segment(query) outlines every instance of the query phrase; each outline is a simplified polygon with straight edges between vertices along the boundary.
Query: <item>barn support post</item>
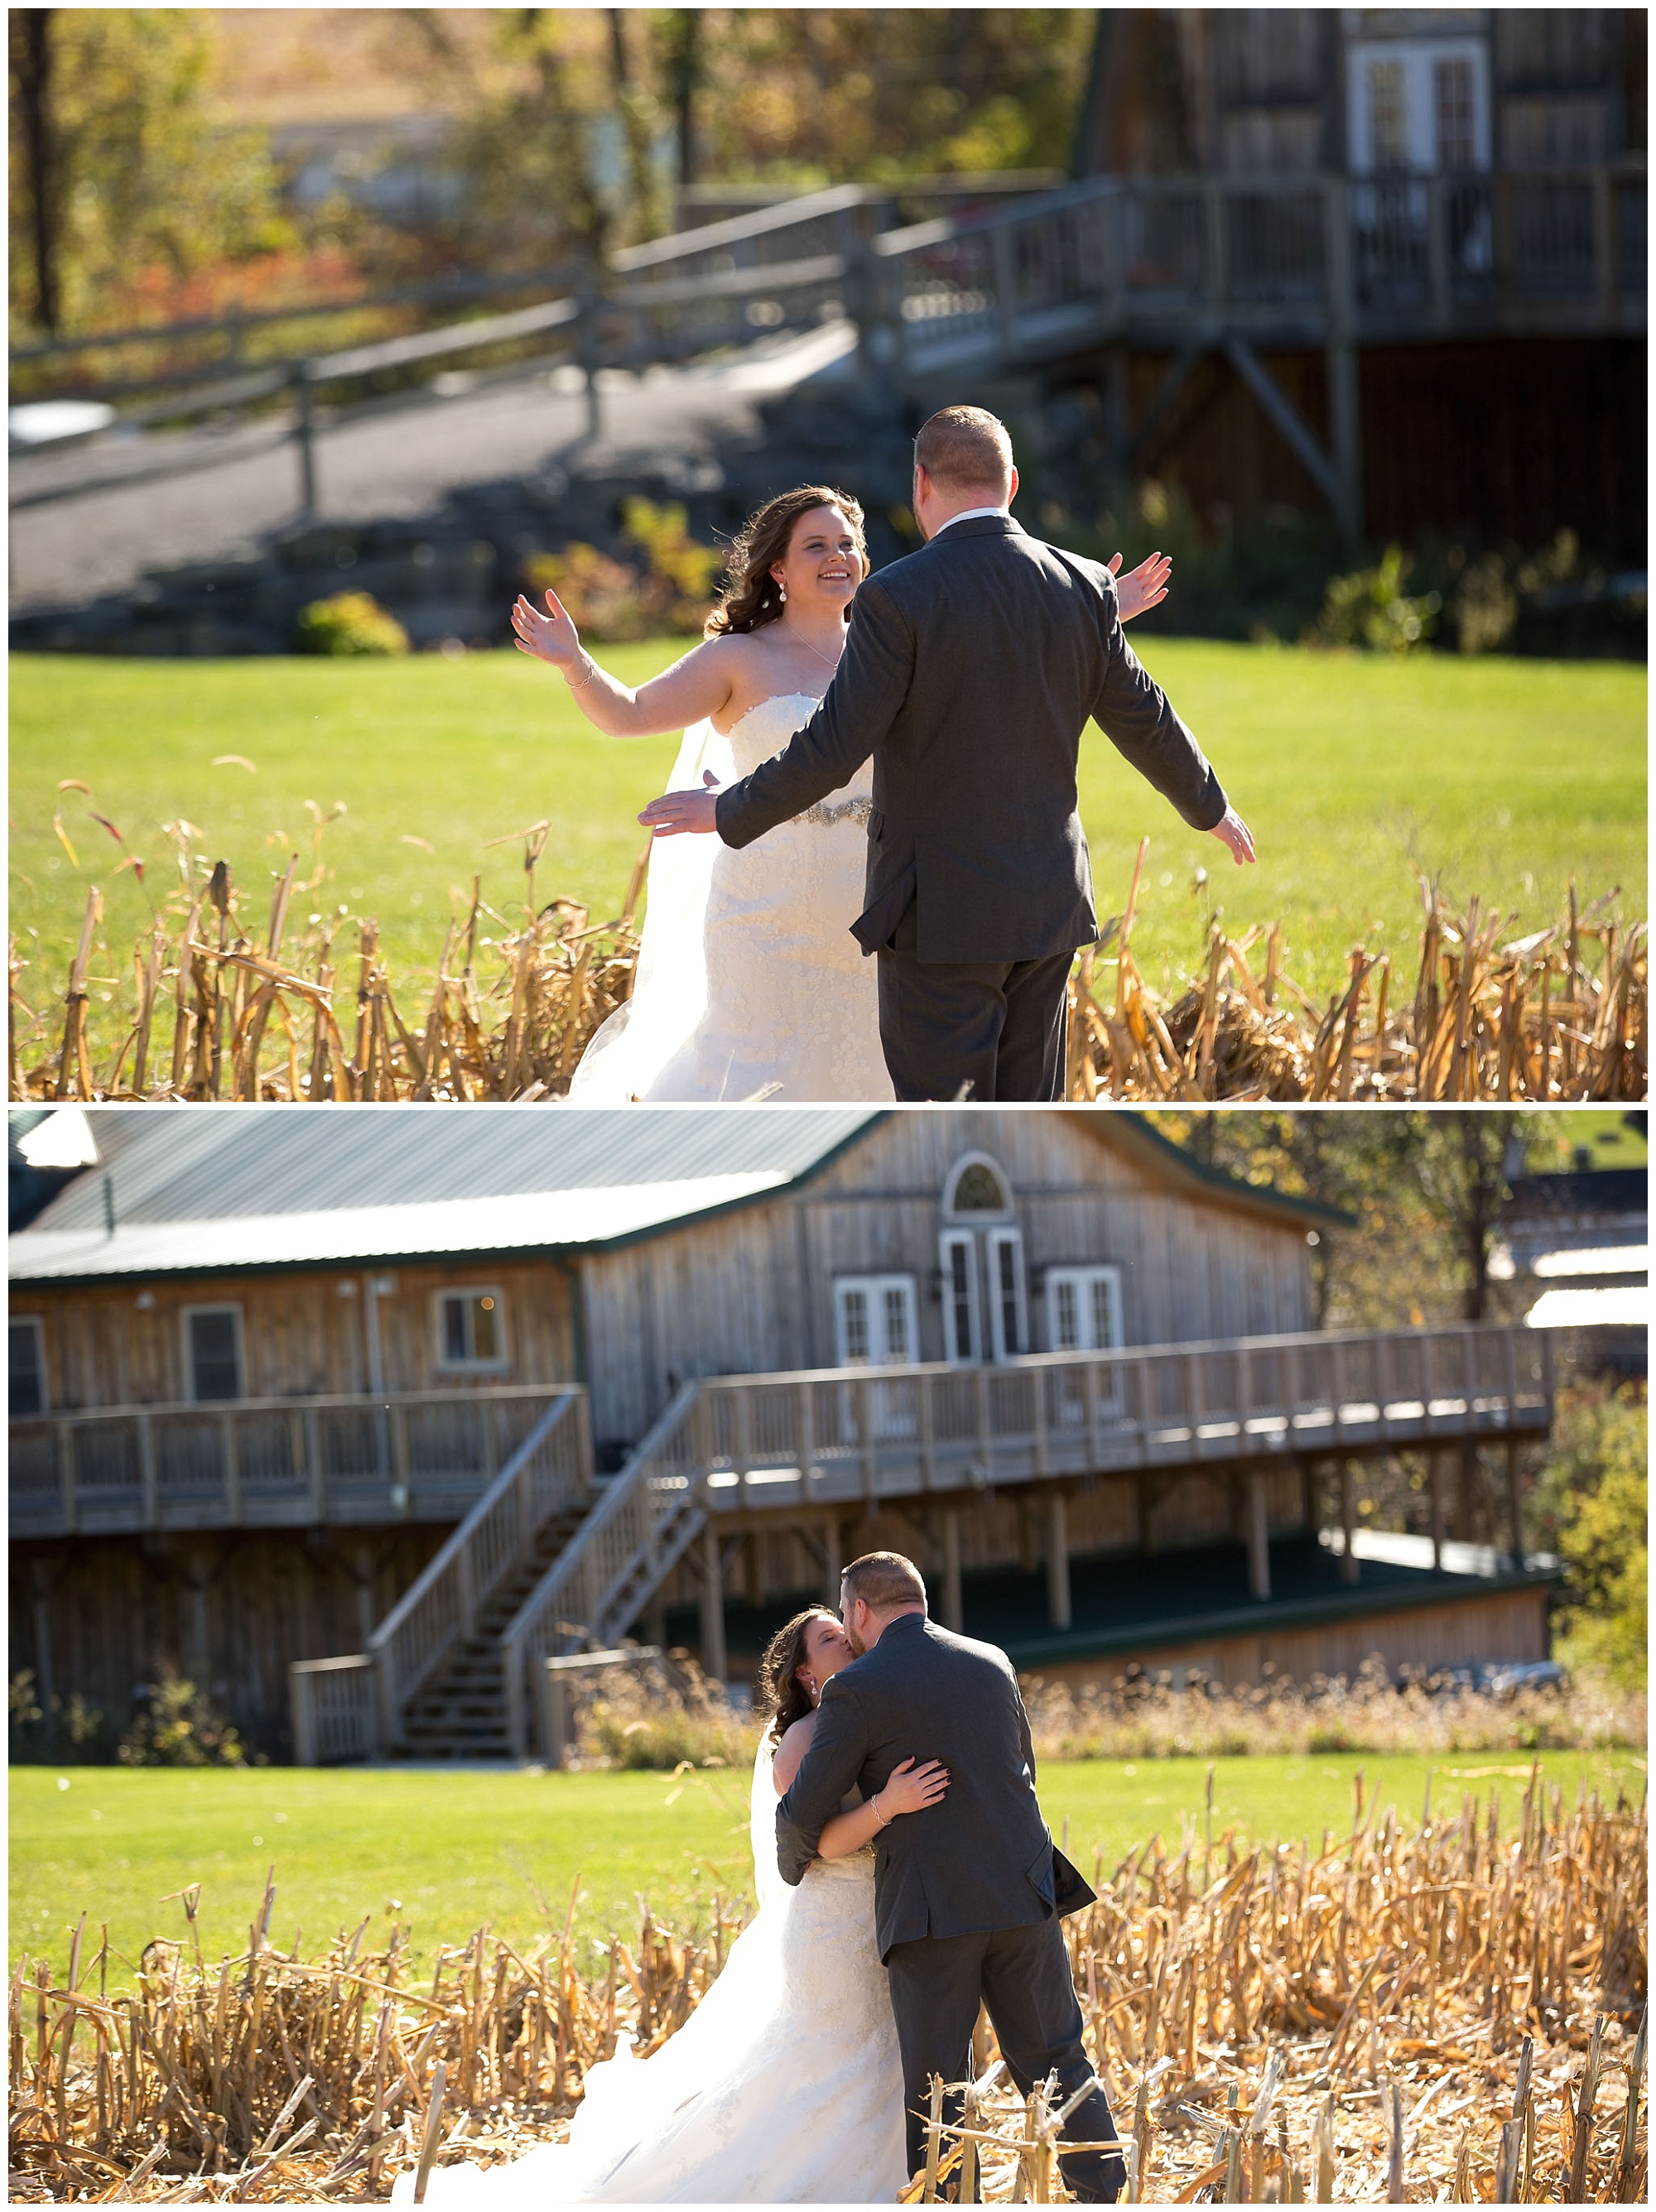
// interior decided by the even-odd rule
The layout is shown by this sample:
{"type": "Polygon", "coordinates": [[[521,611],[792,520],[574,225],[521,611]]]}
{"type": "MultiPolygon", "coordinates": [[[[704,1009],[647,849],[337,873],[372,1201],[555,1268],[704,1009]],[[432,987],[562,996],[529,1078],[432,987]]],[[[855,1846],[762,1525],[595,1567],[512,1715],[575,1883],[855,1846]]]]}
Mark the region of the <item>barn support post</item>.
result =
{"type": "Polygon", "coordinates": [[[55,1681],[52,1648],[52,1594],[53,1577],[46,1561],[37,1559],[31,1565],[37,1692],[41,1712],[45,1741],[49,1747],[55,1745],[57,1733],[55,1681]]]}
{"type": "Polygon", "coordinates": [[[1353,1547],[1355,1517],[1354,1467],[1349,1459],[1342,1459],[1339,1470],[1340,1508],[1342,1543],[1340,1578],[1347,1583],[1356,1583],[1360,1578],[1360,1565],[1353,1547]]]}
{"type": "Polygon", "coordinates": [[[1315,1536],[1318,1527],[1317,1491],[1313,1462],[1309,1459],[1300,1459],[1298,1469],[1300,1491],[1300,1512],[1302,1533],[1315,1536]]]}
{"type": "Polygon", "coordinates": [[[209,1591],[213,1577],[212,1554],[204,1545],[195,1545],[187,1552],[184,1578],[190,1595],[189,1640],[186,1668],[199,1689],[206,1691],[211,1670],[211,1656],[209,1591]]]}
{"type": "Polygon", "coordinates": [[[1480,1474],[1477,1438],[1469,1434],[1460,1440],[1458,1473],[1453,1519],[1453,1534],[1461,1542],[1478,1541],[1477,1511],[1480,1474]]]}
{"type": "Polygon", "coordinates": [[[1505,1439],[1506,1479],[1506,1495],[1510,1550],[1514,1571],[1523,1572],[1525,1565],[1518,1438],[1510,1435],[1505,1439]]]}
{"type": "Polygon", "coordinates": [[[702,1537],[701,1658],[703,1673],[721,1682],[728,1679],[723,1612],[722,1567],[719,1532],[710,1517],[703,1528],[702,1537]]]}
{"type": "Polygon", "coordinates": [[[1269,1543],[1269,1501],[1267,1473],[1262,1468],[1250,1469],[1247,1479],[1247,1535],[1250,1591],[1255,1601],[1269,1601],[1271,1593],[1269,1543]]]}
{"type": "Polygon", "coordinates": [[[1329,418],[1333,466],[1340,490],[1336,509],[1344,536],[1354,546],[1362,537],[1364,517],[1360,356],[1353,333],[1354,297],[1351,221],[1348,187],[1343,179],[1330,179],[1325,206],[1327,274],[1328,343],[1326,351],[1329,418]]]}
{"type": "Polygon", "coordinates": [[[1068,1630],[1073,1623],[1067,1504],[1067,1497],[1062,1489],[1056,1489],[1050,1494],[1047,1558],[1048,1612],[1050,1626],[1059,1630],[1068,1630]]]}
{"type": "Polygon", "coordinates": [[[1135,1486],[1135,1513],[1137,1547],[1142,1556],[1148,1558],[1155,1554],[1154,1508],[1155,1504],[1154,1478],[1141,1473],[1133,1478],[1135,1486]]]}
{"type": "Polygon", "coordinates": [[[844,1561],[839,1516],[831,1514],[825,1516],[822,1525],[822,1541],[824,1559],[824,1599],[829,1607],[837,1613],[841,1604],[841,1582],[844,1561]]]}
{"type": "Polygon", "coordinates": [[[957,1634],[964,1632],[959,1514],[956,1507],[945,1508],[942,1514],[943,1577],[941,1597],[941,1615],[944,1626],[957,1634]]]}
{"type": "Polygon", "coordinates": [[[1443,1572],[1443,1549],[1445,1538],[1444,1486],[1441,1453],[1434,1448],[1429,1448],[1427,1455],[1433,1571],[1443,1572]]]}

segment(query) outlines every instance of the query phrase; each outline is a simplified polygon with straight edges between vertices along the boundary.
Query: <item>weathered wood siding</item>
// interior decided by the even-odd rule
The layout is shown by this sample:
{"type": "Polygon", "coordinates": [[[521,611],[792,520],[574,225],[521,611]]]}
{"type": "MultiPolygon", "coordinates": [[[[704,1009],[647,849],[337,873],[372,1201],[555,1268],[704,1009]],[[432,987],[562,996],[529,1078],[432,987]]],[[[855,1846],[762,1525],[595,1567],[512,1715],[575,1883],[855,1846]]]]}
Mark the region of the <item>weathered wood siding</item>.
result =
{"type": "MultiPolygon", "coordinates": [[[[839,1275],[892,1272],[916,1278],[922,1358],[944,1358],[942,1312],[935,1283],[944,1182],[962,1155],[982,1151],[998,1162],[1012,1190],[1028,1273],[1062,1263],[1119,1266],[1126,1341],[1158,1344],[1304,1330],[1311,1326],[1305,1231],[1292,1222],[1274,1223],[1202,1193],[1178,1191],[1112,1142],[1106,1116],[956,1110],[890,1116],[803,1189],[586,1261],[583,1270],[596,1435],[636,1442],[686,1377],[833,1364],[833,1281],[839,1275]]],[[[1032,1289],[1028,1304],[1034,1349],[1045,1349],[1044,1300],[1032,1289]]]]}
{"type": "Polygon", "coordinates": [[[170,1669],[205,1686],[255,1747],[278,1758],[289,1752],[288,1668],[293,1661],[355,1652],[439,1546],[446,1531],[425,1526],[401,1526],[356,1534],[247,1534],[14,1547],[10,1569],[9,1667],[51,1681],[62,1699],[76,1693],[103,1714],[108,1747],[139,1710],[134,1688],[170,1669]]]}
{"type": "Polygon", "coordinates": [[[185,1401],[190,1395],[184,1348],[186,1309],[204,1304],[240,1308],[246,1395],[261,1397],[361,1393],[369,1389],[366,1308],[368,1280],[388,1281],[395,1287],[377,1298],[384,1388],[396,1391],[505,1382],[537,1383],[574,1379],[575,1358],[569,1278],[543,1261],[506,1265],[461,1263],[350,1272],[310,1270],[264,1275],[151,1279],[124,1285],[16,1291],[10,1303],[12,1318],[37,1315],[42,1321],[50,1402],[54,1410],[185,1401]],[[436,1292],[467,1287],[498,1292],[504,1320],[507,1364],[499,1370],[457,1371],[440,1366],[436,1292]]]}

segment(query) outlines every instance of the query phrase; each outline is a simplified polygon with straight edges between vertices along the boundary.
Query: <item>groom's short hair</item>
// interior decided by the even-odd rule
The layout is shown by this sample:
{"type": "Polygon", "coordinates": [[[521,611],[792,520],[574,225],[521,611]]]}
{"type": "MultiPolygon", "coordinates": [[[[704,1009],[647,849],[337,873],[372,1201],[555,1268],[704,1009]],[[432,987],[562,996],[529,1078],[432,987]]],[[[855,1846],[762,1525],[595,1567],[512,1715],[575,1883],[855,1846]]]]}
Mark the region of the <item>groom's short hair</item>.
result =
{"type": "Polygon", "coordinates": [[[842,1577],[843,1596],[852,1601],[861,1600],[876,1613],[912,1605],[926,1606],[927,1595],[924,1580],[916,1565],[904,1555],[890,1552],[875,1552],[861,1556],[844,1568],[842,1577]]]}
{"type": "Polygon", "coordinates": [[[1005,426],[991,413],[973,405],[952,405],[935,412],[922,426],[915,441],[915,459],[940,489],[947,491],[1005,484],[1013,467],[1013,445],[1005,426]]]}

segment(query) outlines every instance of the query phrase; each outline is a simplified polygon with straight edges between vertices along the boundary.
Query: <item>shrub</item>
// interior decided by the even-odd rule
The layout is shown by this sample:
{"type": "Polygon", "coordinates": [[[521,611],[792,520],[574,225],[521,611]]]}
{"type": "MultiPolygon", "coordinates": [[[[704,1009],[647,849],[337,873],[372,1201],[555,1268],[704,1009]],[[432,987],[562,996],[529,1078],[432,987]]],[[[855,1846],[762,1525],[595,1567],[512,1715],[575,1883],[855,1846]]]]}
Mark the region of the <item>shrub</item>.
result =
{"type": "Polygon", "coordinates": [[[1391,545],[1376,568],[1329,579],[1323,608],[1308,641],[1318,644],[1402,654],[1430,644],[1442,604],[1441,595],[1434,590],[1416,599],[1404,595],[1402,586],[1413,563],[1397,545],[1391,545]]]}
{"type": "Polygon", "coordinates": [[[731,1705],[722,1685],[708,1678],[687,1652],[673,1652],[669,1680],[654,1668],[648,1677],[630,1669],[618,1669],[575,1683],[574,1691],[575,1746],[570,1764],[582,1767],[669,1771],[683,1766],[748,1765],[753,1758],[758,1730],[751,1717],[731,1705]]]}
{"type": "MultiPolygon", "coordinates": [[[[120,1763],[134,1766],[242,1766],[249,1763],[249,1754],[238,1733],[215,1704],[190,1680],[170,1674],[149,1686],[147,1705],[122,1737],[116,1754],[120,1763]]],[[[251,1763],[264,1764],[256,1755],[251,1763]]]]}
{"type": "Polygon", "coordinates": [[[297,642],[301,652],[334,657],[396,656],[410,652],[410,640],[402,625],[365,592],[344,592],[306,606],[297,618],[297,642]]]}
{"type": "Polygon", "coordinates": [[[1573,1668],[1600,1672],[1623,1688],[1642,1689],[1647,1677],[1647,1405],[1629,1389],[1613,1392],[1602,1388],[1578,1393],[1561,1403],[1556,1450],[1537,1485],[1534,1512],[1543,1534],[1556,1543],[1565,1576],[1566,1603],[1560,1622],[1559,1656],[1573,1668]]]}
{"type": "Polygon", "coordinates": [[[90,1762],[108,1755],[105,1713],[76,1692],[66,1699],[54,1695],[49,1701],[50,1729],[44,1726],[49,1713],[41,1705],[34,1670],[22,1668],[9,1678],[7,1690],[10,1757],[20,1764],[48,1758],[58,1763],[90,1762]]]}
{"type": "Polygon", "coordinates": [[[718,549],[701,545],[689,537],[685,508],[675,503],[659,507],[642,497],[626,500],[623,512],[626,539],[642,555],[642,566],[634,566],[583,542],[571,543],[561,553],[533,552],[523,562],[523,580],[533,592],[555,592],[582,635],[599,643],[623,642],[664,634],[699,636],[724,556],[718,549]]]}

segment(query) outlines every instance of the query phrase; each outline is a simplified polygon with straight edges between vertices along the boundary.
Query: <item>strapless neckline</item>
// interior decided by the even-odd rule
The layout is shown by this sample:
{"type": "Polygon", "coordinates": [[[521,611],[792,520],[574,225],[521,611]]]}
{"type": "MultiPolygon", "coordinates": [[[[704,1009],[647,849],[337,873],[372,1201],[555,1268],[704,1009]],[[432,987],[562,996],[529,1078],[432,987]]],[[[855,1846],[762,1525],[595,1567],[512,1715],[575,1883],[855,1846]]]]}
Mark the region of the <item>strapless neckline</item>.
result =
{"type": "Polygon", "coordinates": [[[793,703],[807,700],[815,706],[820,706],[823,695],[800,691],[795,693],[772,695],[746,711],[728,731],[720,732],[709,720],[708,726],[728,742],[733,739],[747,721],[767,708],[781,703],[793,703]]]}

